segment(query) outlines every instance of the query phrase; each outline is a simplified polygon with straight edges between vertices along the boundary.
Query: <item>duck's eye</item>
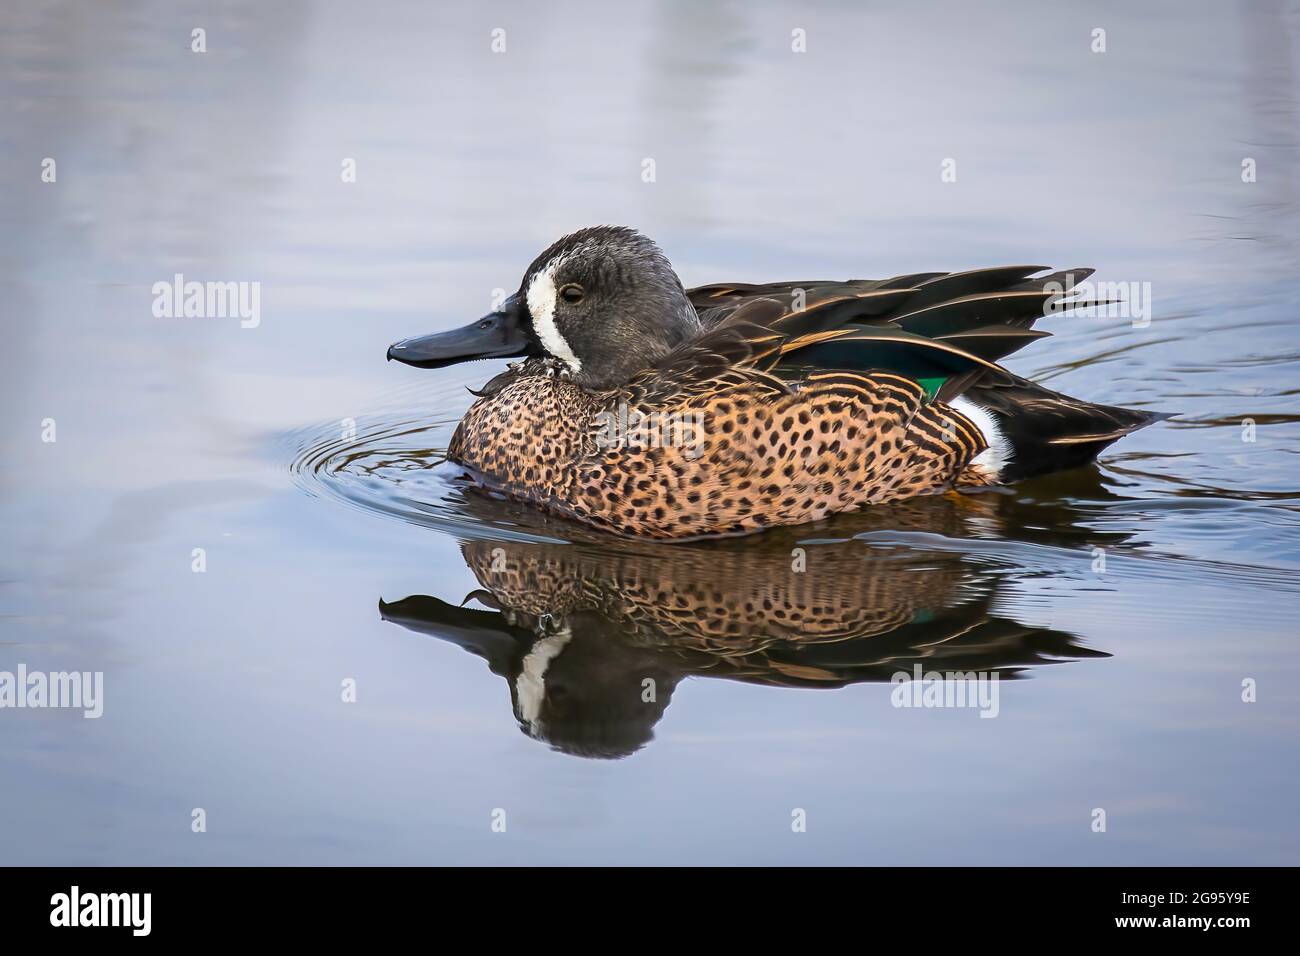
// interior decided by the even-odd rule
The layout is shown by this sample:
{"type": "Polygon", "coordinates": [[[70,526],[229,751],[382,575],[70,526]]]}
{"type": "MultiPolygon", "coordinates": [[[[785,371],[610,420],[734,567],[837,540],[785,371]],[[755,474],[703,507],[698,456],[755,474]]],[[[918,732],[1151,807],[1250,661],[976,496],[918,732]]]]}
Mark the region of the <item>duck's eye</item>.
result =
{"type": "Polygon", "coordinates": [[[575,304],[582,301],[585,293],[581,286],[574,284],[567,284],[560,289],[560,296],[566,303],[575,304]]]}

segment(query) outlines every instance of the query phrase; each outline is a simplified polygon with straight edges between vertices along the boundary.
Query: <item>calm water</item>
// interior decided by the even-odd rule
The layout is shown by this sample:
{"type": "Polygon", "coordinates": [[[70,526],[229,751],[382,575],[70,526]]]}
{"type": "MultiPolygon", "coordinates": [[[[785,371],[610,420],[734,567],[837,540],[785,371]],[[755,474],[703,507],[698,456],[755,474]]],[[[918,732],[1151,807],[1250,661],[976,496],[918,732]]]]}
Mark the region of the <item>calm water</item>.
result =
{"type": "Polygon", "coordinates": [[[828,863],[1295,863],[1300,669],[1300,314],[1300,11],[1293,2],[1178,2],[1068,13],[1037,6],[700,4],[586,5],[357,4],[9,3],[0,17],[0,255],[4,470],[0,669],[103,671],[103,718],[66,710],[0,710],[0,862],[19,863],[823,862],[828,863]],[[1081,397],[1178,413],[1114,447],[1098,466],[971,498],[920,500],[761,537],[708,545],[619,545],[462,490],[434,462],[493,362],[430,373],[383,362],[388,342],[473,319],[558,234],[598,221],[633,224],[660,240],[686,282],[881,275],[1018,262],[1099,267],[1098,277],[1150,290],[1150,319],[1061,317],[1011,367],[1081,397]],[[999,712],[892,707],[890,675],[913,668],[998,672],[999,712]],[[179,273],[194,281],[260,282],[260,320],[155,317],[152,286],[179,273]],[[206,29],[207,53],[190,52],[192,28],[206,29]],[[682,614],[679,597],[725,611],[682,614]],[[806,30],[807,53],[790,52],[793,29],[806,30]]]}

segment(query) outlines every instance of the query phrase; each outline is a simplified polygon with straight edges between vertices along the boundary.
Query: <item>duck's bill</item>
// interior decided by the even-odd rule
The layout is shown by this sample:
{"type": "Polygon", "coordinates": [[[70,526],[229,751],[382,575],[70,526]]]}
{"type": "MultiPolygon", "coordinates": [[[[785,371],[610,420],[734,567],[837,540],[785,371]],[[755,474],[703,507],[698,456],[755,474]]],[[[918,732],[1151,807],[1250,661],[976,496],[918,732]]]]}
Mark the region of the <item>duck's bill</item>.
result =
{"type": "Polygon", "coordinates": [[[519,356],[528,353],[530,342],[516,311],[493,312],[464,327],[450,331],[402,340],[389,346],[386,358],[421,368],[439,368],[471,360],[519,356]]]}

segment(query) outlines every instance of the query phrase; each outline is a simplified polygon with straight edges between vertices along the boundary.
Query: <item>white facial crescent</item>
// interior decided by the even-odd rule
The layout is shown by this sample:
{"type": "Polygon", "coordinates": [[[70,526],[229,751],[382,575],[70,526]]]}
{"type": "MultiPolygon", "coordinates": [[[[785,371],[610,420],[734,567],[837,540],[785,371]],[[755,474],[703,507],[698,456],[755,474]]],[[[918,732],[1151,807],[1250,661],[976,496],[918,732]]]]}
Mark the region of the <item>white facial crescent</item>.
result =
{"type": "Polygon", "coordinates": [[[582,364],[558,329],[554,318],[558,292],[554,278],[556,272],[565,259],[561,257],[552,261],[532,279],[526,292],[528,309],[533,319],[534,330],[545,349],[567,366],[571,373],[576,374],[581,370],[582,364]]]}

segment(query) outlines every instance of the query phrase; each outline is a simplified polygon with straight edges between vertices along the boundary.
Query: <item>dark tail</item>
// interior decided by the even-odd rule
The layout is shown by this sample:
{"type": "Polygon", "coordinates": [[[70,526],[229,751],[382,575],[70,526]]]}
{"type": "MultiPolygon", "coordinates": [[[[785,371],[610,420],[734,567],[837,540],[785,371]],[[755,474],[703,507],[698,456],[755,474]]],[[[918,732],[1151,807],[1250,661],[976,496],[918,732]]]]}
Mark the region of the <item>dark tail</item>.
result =
{"type": "Polygon", "coordinates": [[[988,382],[975,385],[964,394],[967,399],[993,413],[1003,433],[1014,449],[1014,454],[1001,473],[1001,479],[1008,482],[1087,464],[1113,442],[1151,423],[1169,418],[1168,414],[1091,403],[1058,393],[1014,375],[1010,384],[988,382]]]}

